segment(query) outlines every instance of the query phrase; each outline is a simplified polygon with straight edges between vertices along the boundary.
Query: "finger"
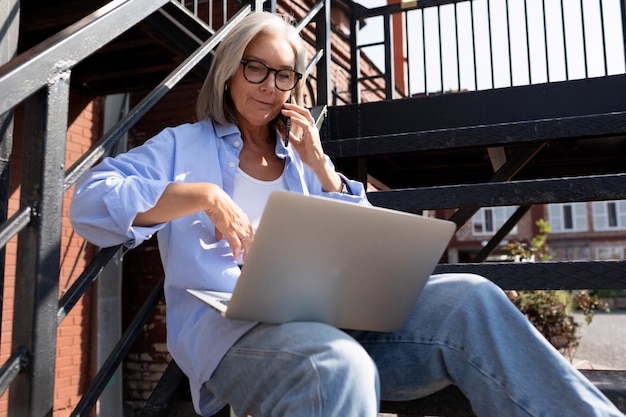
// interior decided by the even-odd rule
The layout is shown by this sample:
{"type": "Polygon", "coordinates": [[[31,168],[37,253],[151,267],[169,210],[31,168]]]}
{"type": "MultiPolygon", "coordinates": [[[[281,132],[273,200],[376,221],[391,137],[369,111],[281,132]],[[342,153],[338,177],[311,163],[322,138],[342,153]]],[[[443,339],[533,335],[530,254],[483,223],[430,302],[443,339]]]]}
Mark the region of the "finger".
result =
{"type": "Polygon", "coordinates": [[[230,246],[233,253],[233,258],[238,259],[241,254],[243,246],[242,239],[240,236],[235,233],[233,233],[227,236],[227,240],[230,246]]]}
{"type": "Polygon", "coordinates": [[[253,235],[247,235],[241,240],[242,246],[243,257],[244,264],[246,259],[253,241],[254,237],[253,235]]]}
{"type": "Polygon", "coordinates": [[[290,117],[296,121],[302,128],[311,127],[317,128],[316,124],[316,120],[312,116],[310,111],[303,107],[293,104],[289,103],[285,103],[283,109],[281,110],[283,115],[287,117],[290,117]]]}
{"type": "Polygon", "coordinates": [[[233,255],[237,260],[241,256],[244,261],[247,253],[251,245],[254,237],[254,230],[251,225],[249,225],[245,228],[246,232],[235,232],[233,235],[233,242],[229,241],[229,243],[233,251],[233,255]]]}
{"type": "Polygon", "coordinates": [[[292,129],[293,134],[295,135],[297,140],[302,141],[305,137],[315,139],[317,130],[313,127],[310,124],[303,116],[297,123],[293,123],[292,125],[296,125],[297,127],[296,129],[292,129]]]}

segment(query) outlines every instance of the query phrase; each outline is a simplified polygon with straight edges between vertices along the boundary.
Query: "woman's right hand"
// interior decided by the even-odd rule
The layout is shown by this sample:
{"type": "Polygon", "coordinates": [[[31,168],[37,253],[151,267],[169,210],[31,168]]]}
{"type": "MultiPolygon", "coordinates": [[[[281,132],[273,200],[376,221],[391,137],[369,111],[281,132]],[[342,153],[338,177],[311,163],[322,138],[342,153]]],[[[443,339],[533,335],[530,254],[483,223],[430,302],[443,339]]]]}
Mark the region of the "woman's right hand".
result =
{"type": "Polygon", "coordinates": [[[233,257],[237,260],[242,252],[245,262],[245,257],[254,237],[254,230],[245,212],[231,199],[229,195],[216,185],[212,191],[211,203],[205,211],[215,226],[216,238],[219,240],[226,238],[233,251],[233,257]]]}

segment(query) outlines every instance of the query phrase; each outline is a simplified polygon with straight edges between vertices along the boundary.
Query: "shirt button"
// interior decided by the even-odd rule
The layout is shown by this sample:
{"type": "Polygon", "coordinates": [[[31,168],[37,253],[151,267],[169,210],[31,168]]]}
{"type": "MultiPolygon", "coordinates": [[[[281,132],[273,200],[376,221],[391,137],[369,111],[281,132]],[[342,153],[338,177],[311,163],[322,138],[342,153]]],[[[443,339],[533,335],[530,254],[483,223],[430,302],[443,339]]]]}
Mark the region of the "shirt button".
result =
{"type": "Polygon", "coordinates": [[[235,147],[239,147],[240,146],[240,142],[238,141],[236,141],[233,143],[235,147]]]}
{"type": "Polygon", "coordinates": [[[231,168],[235,167],[235,163],[233,162],[229,162],[229,167],[231,168]]]}

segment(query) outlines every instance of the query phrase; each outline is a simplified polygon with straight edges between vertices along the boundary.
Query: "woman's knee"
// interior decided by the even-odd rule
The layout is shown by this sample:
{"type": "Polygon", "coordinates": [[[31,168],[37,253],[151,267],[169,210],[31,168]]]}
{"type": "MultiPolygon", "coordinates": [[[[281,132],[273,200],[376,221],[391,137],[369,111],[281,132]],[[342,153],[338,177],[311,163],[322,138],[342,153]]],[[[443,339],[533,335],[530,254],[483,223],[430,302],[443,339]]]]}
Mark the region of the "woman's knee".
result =
{"type": "Polygon", "coordinates": [[[350,410],[361,407],[376,408],[379,395],[378,371],[372,359],[361,345],[350,336],[338,329],[318,323],[286,325],[302,338],[298,342],[293,338],[283,353],[290,356],[292,362],[288,369],[284,369],[284,380],[275,384],[282,395],[276,398],[277,404],[282,401],[284,395],[292,398],[318,398],[313,403],[319,402],[320,407],[327,407],[350,410]]]}
{"type": "Polygon", "coordinates": [[[243,410],[255,410],[260,416],[265,414],[259,410],[290,408],[301,402],[312,408],[327,406],[351,409],[358,402],[370,402],[369,407],[375,407],[378,396],[378,372],[372,360],[359,343],[344,332],[333,327],[318,323],[288,323],[280,325],[261,324],[240,340],[223,359],[214,378],[206,386],[227,401],[240,405],[243,410]]]}
{"type": "Polygon", "coordinates": [[[334,406],[347,411],[341,415],[375,415],[380,395],[380,387],[378,370],[373,360],[360,343],[344,333],[343,337],[339,337],[327,342],[327,350],[323,353],[310,358],[320,379],[320,392],[325,404],[334,406]]]}
{"type": "Polygon", "coordinates": [[[343,383],[351,384],[366,383],[375,383],[378,377],[376,366],[366,351],[354,338],[342,331],[333,327],[317,323],[312,323],[307,326],[315,337],[311,337],[307,351],[307,359],[311,364],[313,369],[325,380],[339,380],[343,383]]]}
{"type": "Polygon", "coordinates": [[[360,344],[352,337],[339,329],[325,324],[312,322],[294,322],[280,325],[261,325],[257,332],[266,333],[262,338],[273,340],[278,349],[277,354],[282,357],[289,357],[291,361],[300,362],[299,371],[316,373],[315,378],[330,379],[343,379],[352,383],[355,378],[359,380],[375,380],[377,376],[377,370],[371,358],[360,344]]]}

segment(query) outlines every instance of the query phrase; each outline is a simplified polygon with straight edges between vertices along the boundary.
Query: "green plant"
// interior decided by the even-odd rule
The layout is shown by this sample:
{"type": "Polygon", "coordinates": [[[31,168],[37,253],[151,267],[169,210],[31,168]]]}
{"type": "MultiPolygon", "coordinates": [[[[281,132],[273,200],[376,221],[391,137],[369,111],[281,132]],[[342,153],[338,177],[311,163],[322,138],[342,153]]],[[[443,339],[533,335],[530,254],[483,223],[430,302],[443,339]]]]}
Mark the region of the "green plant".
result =
{"type": "Polygon", "coordinates": [[[574,319],[572,315],[567,312],[569,300],[564,300],[562,295],[553,290],[541,290],[537,291],[508,292],[509,298],[554,347],[571,360],[578,345],[579,336],[577,334],[578,323],[574,319]]]}
{"type": "MultiPolygon", "coordinates": [[[[579,290],[571,292],[560,290],[540,290],[536,291],[507,291],[508,297],[545,337],[549,342],[571,361],[578,346],[580,337],[577,332],[580,324],[575,321],[571,313],[577,307],[582,311],[588,326],[591,322],[594,314],[600,309],[608,311],[608,306],[600,301],[597,295],[593,295],[587,290],[579,290]]],[[[509,243],[505,248],[512,260],[519,262],[548,261],[552,259],[547,242],[550,226],[545,220],[541,219],[536,223],[540,232],[531,239],[531,243],[517,242],[509,243]]]]}

